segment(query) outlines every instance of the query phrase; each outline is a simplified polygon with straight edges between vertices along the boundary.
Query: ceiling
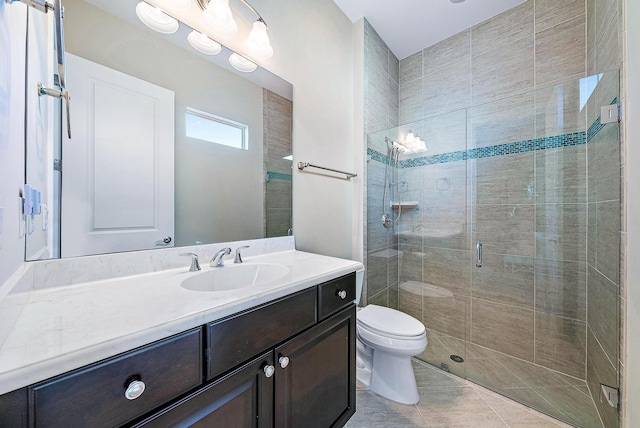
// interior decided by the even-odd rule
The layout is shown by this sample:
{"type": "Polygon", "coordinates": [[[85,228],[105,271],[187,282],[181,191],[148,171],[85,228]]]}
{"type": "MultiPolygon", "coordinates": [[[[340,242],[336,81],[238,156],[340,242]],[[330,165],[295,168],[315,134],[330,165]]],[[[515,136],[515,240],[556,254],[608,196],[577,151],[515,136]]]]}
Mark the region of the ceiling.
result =
{"type": "Polygon", "coordinates": [[[458,3],[453,3],[449,0],[333,0],[353,23],[364,16],[392,51],[398,59],[403,59],[410,55],[490,18],[525,1],[526,0],[469,0],[458,3]]]}

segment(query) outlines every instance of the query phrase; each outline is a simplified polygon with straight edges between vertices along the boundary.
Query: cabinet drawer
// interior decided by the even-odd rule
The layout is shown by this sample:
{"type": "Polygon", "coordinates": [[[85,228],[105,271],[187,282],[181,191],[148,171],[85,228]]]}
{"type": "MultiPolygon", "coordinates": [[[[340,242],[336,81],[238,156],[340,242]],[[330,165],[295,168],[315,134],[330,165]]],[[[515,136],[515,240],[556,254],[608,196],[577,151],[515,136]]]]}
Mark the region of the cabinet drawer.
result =
{"type": "Polygon", "coordinates": [[[33,402],[32,419],[36,427],[113,427],[127,422],[202,384],[202,339],[200,327],[172,337],[53,379],[29,388],[33,402]],[[144,392],[135,399],[129,399],[124,396],[127,388],[135,379],[143,382],[145,386],[144,392]]]}
{"type": "Polygon", "coordinates": [[[208,348],[208,380],[233,368],[316,323],[316,288],[313,287],[265,305],[257,307],[225,319],[208,324],[207,328],[208,348]]]}
{"type": "Polygon", "coordinates": [[[214,428],[247,427],[264,428],[273,428],[273,398],[274,376],[266,377],[263,368],[273,364],[273,352],[263,354],[228,374],[210,383],[182,398],[173,404],[144,420],[138,422],[133,428],[199,427],[214,428]]]}
{"type": "Polygon", "coordinates": [[[342,277],[329,281],[318,286],[318,304],[319,312],[318,316],[319,320],[323,319],[352,303],[355,299],[355,272],[342,277]]]}

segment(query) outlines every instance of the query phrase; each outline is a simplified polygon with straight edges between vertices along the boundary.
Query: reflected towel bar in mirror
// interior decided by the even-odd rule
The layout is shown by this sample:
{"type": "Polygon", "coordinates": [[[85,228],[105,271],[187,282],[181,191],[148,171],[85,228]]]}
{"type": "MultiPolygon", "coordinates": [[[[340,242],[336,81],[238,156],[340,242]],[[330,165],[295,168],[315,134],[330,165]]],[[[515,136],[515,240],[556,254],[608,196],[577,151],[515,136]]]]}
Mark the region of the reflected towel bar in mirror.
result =
{"type": "Polygon", "coordinates": [[[310,167],[329,171],[337,173],[346,175],[346,180],[350,180],[352,178],[357,177],[357,174],[342,171],[330,168],[328,168],[316,165],[306,162],[298,162],[297,166],[299,170],[303,170],[308,167],[310,167]]]}

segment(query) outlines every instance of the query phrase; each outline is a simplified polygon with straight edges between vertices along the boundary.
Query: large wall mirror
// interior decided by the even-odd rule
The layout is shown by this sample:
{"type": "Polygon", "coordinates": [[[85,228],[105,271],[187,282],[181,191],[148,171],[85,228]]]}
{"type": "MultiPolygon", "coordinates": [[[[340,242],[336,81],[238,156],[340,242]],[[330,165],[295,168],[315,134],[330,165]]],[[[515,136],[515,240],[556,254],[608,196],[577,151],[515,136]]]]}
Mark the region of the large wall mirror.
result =
{"type": "Polygon", "coordinates": [[[67,136],[65,104],[54,99],[48,112],[40,99],[28,114],[36,123],[27,130],[27,183],[39,188],[43,210],[29,218],[26,227],[26,260],[32,260],[211,243],[287,235],[291,230],[292,85],[260,67],[252,73],[239,73],[229,66],[223,53],[217,58],[197,52],[186,41],[191,29],[182,24],[177,33],[166,35],[149,30],[137,18],[135,12],[136,0],[64,0],[66,85],[71,97],[70,112],[71,138],[67,136]]]}

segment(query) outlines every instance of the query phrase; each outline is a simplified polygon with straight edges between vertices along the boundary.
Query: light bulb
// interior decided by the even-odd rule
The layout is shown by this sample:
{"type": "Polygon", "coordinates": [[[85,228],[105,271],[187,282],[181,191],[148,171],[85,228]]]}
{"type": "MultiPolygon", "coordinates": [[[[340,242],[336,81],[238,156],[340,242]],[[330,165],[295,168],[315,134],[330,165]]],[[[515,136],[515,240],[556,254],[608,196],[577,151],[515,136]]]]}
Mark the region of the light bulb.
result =
{"type": "Polygon", "coordinates": [[[256,70],[257,66],[256,64],[244,57],[234,52],[229,58],[230,63],[236,70],[247,73],[256,70]]]}
{"type": "Polygon", "coordinates": [[[194,30],[187,37],[190,44],[193,48],[202,53],[208,55],[216,55],[221,52],[222,48],[220,44],[214,41],[205,35],[199,32],[194,30]]]}
{"type": "Polygon", "coordinates": [[[415,137],[415,134],[411,131],[408,132],[405,138],[405,142],[410,144],[414,141],[415,137]]]}
{"type": "Polygon", "coordinates": [[[178,21],[165,13],[160,9],[145,2],[141,1],[136,7],[136,14],[141,21],[150,28],[156,31],[166,34],[171,34],[176,32],[179,27],[178,21]]]}
{"type": "Polygon", "coordinates": [[[263,59],[269,59],[273,54],[273,49],[270,43],[266,25],[261,19],[254,21],[251,32],[245,42],[245,46],[250,53],[256,58],[263,59]]]}
{"type": "Polygon", "coordinates": [[[212,26],[212,31],[222,38],[230,38],[236,35],[238,29],[237,24],[233,17],[231,10],[229,7],[229,0],[211,0],[204,12],[205,21],[212,26]]]}
{"type": "Polygon", "coordinates": [[[426,152],[427,150],[427,144],[418,137],[416,137],[414,141],[415,147],[414,152],[426,152]]]}

